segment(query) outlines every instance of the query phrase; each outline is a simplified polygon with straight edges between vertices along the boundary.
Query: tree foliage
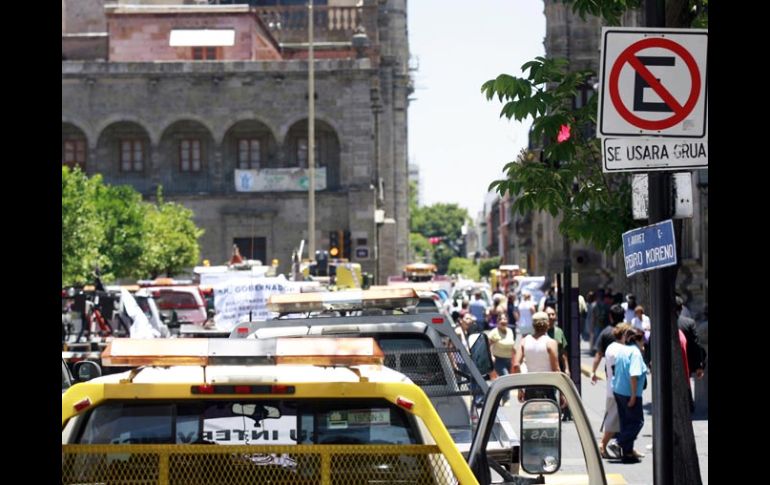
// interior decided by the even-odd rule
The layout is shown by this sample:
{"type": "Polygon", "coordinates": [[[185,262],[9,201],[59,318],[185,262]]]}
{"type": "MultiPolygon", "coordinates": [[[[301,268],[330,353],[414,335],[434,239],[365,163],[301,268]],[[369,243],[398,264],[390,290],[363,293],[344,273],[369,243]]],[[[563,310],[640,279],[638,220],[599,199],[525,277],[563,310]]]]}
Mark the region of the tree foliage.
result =
{"type": "Polygon", "coordinates": [[[479,269],[477,265],[475,265],[473,261],[467,258],[457,257],[450,258],[448,265],[447,274],[454,275],[456,274],[461,275],[468,279],[479,280],[479,269]]]}
{"type": "Polygon", "coordinates": [[[94,268],[99,266],[104,281],[125,277],[155,277],[162,273],[172,275],[197,263],[199,256],[198,239],[203,231],[197,228],[192,220],[193,212],[178,204],[164,202],[160,196],[156,205],[142,201],[141,195],[129,186],[112,186],[103,184],[100,175],[89,177],[77,168],[72,170],[65,166],[62,170],[62,285],[81,284],[92,281],[94,268]]]}
{"type": "Polygon", "coordinates": [[[172,275],[187,267],[194,266],[199,258],[199,247],[197,240],[204,232],[193,223],[193,211],[179,204],[164,201],[162,195],[161,188],[158,188],[157,203],[150,204],[146,212],[146,223],[147,231],[144,238],[143,252],[139,260],[140,271],[154,278],[163,273],[172,275]]]}
{"type": "Polygon", "coordinates": [[[62,166],[62,283],[84,283],[90,280],[94,267],[108,262],[108,258],[99,252],[99,248],[105,242],[105,232],[98,216],[96,200],[97,187],[101,184],[100,176],[89,178],[77,168],[73,170],[66,166],[62,166]]]}
{"type": "Polygon", "coordinates": [[[447,272],[450,260],[454,257],[461,256],[462,242],[462,226],[470,221],[467,210],[462,208],[457,204],[439,203],[423,207],[418,206],[416,186],[415,182],[409,182],[410,233],[410,253],[416,258],[422,258],[425,253],[430,254],[432,261],[437,267],[440,273],[447,272]],[[441,242],[435,246],[430,244],[427,239],[431,237],[438,237],[442,238],[441,242]]]}
{"type": "Polygon", "coordinates": [[[427,254],[429,260],[432,253],[433,248],[426,237],[419,233],[413,232],[410,235],[410,253],[413,259],[418,260],[425,259],[427,254]]]}
{"type": "Polygon", "coordinates": [[[437,203],[430,206],[416,207],[411,214],[410,221],[411,232],[421,234],[423,238],[438,237],[442,238],[440,243],[434,246],[429,245],[433,255],[433,261],[440,273],[445,273],[448,269],[449,262],[452,257],[461,256],[462,236],[462,226],[470,221],[467,210],[454,203],[437,203]]]}
{"type": "Polygon", "coordinates": [[[129,186],[120,186],[98,185],[96,193],[96,204],[100,223],[105,232],[105,238],[99,249],[100,254],[104,255],[108,262],[101,268],[102,278],[108,281],[118,276],[143,276],[139,269],[139,260],[143,251],[143,235],[146,231],[145,222],[147,206],[142,200],[141,195],[129,186]]]}
{"type": "Polygon", "coordinates": [[[500,257],[491,258],[483,259],[479,262],[479,273],[480,277],[489,277],[491,270],[499,267],[501,259],[500,257]]]}
{"type": "Polygon", "coordinates": [[[423,207],[417,209],[417,217],[413,217],[411,221],[411,227],[413,232],[417,232],[426,237],[445,237],[450,240],[455,240],[461,237],[461,228],[469,219],[467,210],[454,203],[437,203],[432,205],[423,207]]]}
{"type": "Polygon", "coordinates": [[[603,174],[601,166],[601,149],[599,141],[593,137],[592,125],[596,123],[597,102],[595,95],[582,107],[574,110],[572,101],[594,73],[588,71],[568,72],[566,60],[538,57],[522,66],[525,78],[503,74],[483,84],[482,91],[490,101],[494,96],[504,104],[500,115],[520,121],[533,118],[532,135],[535,139],[553,141],[545,144],[541,153],[531,150],[523,150],[515,160],[506,164],[503,169],[507,178],[492,182],[489,188],[503,195],[507,192],[513,197],[512,209],[521,214],[535,210],[547,211],[554,217],[561,213],[560,232],[573,240],[582,240],[602,250],[614,252],[622,245],[621,233],[635,226],[631,214],[631,189],[628,175],[603,174]],[[568,128],[570,137],[564,139],[559,137],[568,128]]]}

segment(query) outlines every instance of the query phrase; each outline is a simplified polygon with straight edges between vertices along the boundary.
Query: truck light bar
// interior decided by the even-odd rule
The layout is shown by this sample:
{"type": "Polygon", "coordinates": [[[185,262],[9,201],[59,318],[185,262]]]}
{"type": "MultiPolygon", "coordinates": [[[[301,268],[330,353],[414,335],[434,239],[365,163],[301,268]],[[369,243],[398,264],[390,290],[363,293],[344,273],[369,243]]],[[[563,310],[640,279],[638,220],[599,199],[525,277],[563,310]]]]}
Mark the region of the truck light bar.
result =
{"type": "Polygon", "coordinates": [[[277,363],[325,365],[351,365],[382,364],[384,360],[384,354],[373,338],[277,338],[276,343],[276,359],[277,363]]]}
{"type": "Polygon", "coordinates": [[[410,288],[383,288],[375,290],[357,290],[345,291],[271,295],[266,306],[269,310],[280,313],[297,313],[330,310],[393,309],[414,306],[420,301],[416,292],[410,288]]]}
{"type": "Polygon", "coordinates": [[[370,290],[381,290],[408,289],[412,289],[416,291],[435,291],[441,289],[440,285],[434,281],[421,282],[401,281],[399,282],[392,282],[387,285],[376,285],[370,286],[370,290]]]}
{"type": "Polygon", "coordinates": [[[187,285],[185,286],[193,285],[193,281],[188,279],[189,280],[179,280],[171,278],[165,277],[161,277],[153,280],[138,280],[137,283],[138,285],[143,287],[152,286],[170,286],[187,285]]]}
{"type": "Polygon", "coordinates": [[[168,366],[175,365],[201,366],[214,365],[259,365],[304,364],[324,366],[382,365],[384,361],[384,354],[373,338],[321,338],[303,339],[287,338],[265,339],[229,339],[179,338],[177,339],[116,339],[109,343],[101,356],[104,365],[110,367],[168,366]]]}

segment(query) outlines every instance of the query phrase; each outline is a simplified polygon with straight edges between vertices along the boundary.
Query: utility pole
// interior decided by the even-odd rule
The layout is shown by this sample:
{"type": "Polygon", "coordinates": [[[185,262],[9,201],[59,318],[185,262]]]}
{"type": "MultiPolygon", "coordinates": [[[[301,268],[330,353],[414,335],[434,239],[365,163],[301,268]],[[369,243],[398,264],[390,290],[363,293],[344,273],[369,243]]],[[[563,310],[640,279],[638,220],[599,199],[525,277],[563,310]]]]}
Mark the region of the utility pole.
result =
{"type": "MultiPolygon", "coordinates": [[[[673,462],[673,451],[672,344],[673,277],[676,273],[670,268],[663,268],[650,273],[651,312],[653,329],[651,342],[652,364],[655,374],[652,380],[653,406],[653,466],[654,484],[659,485],[674,483],[673,462]]],[[[671,173],[664,171],[648,171],[649,225],[672,218],[672,192],[671,173]]],[[[645,9],[647,27],[665,27],[665,0],[646,0],[645,9]]]]}
{"type": "Polygon", "coordinates": [[[310,258],[314,257],[316,248],[315,243],[315,136],[315,128],[314,124],[315,114],[315,105],[314,100],[315,96],[314,83],[314,50],[313,39],[314,35],[313,30],[314,25],[313,12],[313,0],[309,0],[308,5],[308,85],[308,152],[307,156],[309,185],[308,194],[308,249],[310,258]]]}

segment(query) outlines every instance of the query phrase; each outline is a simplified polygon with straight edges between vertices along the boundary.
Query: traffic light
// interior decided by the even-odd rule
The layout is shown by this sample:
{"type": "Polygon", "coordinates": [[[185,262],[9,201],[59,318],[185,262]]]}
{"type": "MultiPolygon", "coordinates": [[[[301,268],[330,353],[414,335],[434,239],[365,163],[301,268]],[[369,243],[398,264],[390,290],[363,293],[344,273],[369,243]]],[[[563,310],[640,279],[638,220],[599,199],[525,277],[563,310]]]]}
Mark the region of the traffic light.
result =
{"type": "Polygon", "coordinates": [[[349,230],[345,230],[343,236],[342,253],[344,258],[348,259],[350,262],[351,258],[352,249],[351,234],[349,230]]]}
{"type": "Polygon", "coordinates": [[[342,250],[340,233],[342,231],[335,230],[329,232],[329,256],[333,258],[341,257],[342,250]]]}

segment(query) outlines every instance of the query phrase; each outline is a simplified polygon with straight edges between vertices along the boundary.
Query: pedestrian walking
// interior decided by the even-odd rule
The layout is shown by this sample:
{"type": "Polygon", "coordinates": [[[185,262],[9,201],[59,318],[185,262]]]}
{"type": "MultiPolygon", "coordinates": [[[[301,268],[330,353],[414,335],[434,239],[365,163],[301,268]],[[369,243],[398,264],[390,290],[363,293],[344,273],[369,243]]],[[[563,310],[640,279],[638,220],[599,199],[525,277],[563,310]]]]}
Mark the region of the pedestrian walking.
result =
{"type": "Polygon", "coordinates": [[[474,294],[474,299],[469,305],[468,311],[475,317],[478,331],[482,332],[486,330],[487,309],[487,303],[482,299],[482,295],[480,291],[476,291],[474,294]]]}
{"type": "Polygon", "coordinates": [[[522,299],[517,307],[515,315],[519,330],[522,337],[533,333],[533,315],[536,311],[534,302],[532,300],[532,296],[530,292],[525,289],[522,293],[522,299]]]}
{"type": "Polygon", "coordinates": [[[631,323],[635,315],[635,309],[638,305],[634,294],[630,293],[626,295],[626,301],[621,304],[623,308],[625,313],[624,321],[631,323]]]}
{"type": "MultiPolygon", "coordinates": [[[[591,377],[591,382],[594,386],[598,379],[596,372],[601,359],[605,359],[606,392],[605,411],[600,429],[603,433],[599,448],[602,458],[608,458],[612,457],[607,450],[607,446],[610,441],[620,430],[620,423],[617,405],[615,400],[612,386],[613,370],[617,353],[625,346],[624,333],[631,328],[631,323],[621,322],[612,327],[609,333],[612,340],[606,347],[602,346],[608,339],[603,336],[599,338],[602,345],[598,350],[593,365],[591,377]]],[[[620,318],[616,315],[614,316],[611,308],[611,318],[620,318]]],[[[615,459],[621,456],[614,456],[615,459]]]]}
{"type": "MultiPolygon", "coordinates": [[[[496,320],[497,324],[495,328],[490,331],[488,335],[492,354],[494,358],[494,367],[498,376],[506,375],[511,373],[512,363],[516,354],[515,349],[515,336],[513,330],[508,327],[508,321],[505,312],[497,314],[496,320]]],[[[509,399],[509,391],[502,396],[502,405],[505,406],[509,399]]]]}
{"type": "Polygon", "coordinates": [[[640,330],[633,328],[624,332],[625,347],[616,354],[612,387],[619,414],[620,430],[614,439],[607,444],[608,449],[620,457],[623,463],[638,463],[643,455],[632,448],[634,443],[644,424],[644,419],[642,403],[642,393],[646,385],[647,367],[642,356],[642,350],[644,346],[644,335],[640,330]]]}
{"type": "MultiPolygon", "coordinates": [[[[519,350],[515,355],[513,369],[514,374],[521,372],[522,364],[526,366],[527,372],[559,372],[558,353],[558,343],[547,335],[549,324],[548,315],[543,312],[538,312],[533,315],[533,333],[522,337],[519,350]]],[[[535,398],[544,398],[556,401],[555,389],[549,388],[531,388],[525,390],[519,389],[518,398],[520,402],[535,398]]]]}
{"type": "Polygon", "coordinates": [[[552,307],[546,307],[545,312],[548,318],[549,324],[547,335],[557,342],[558,356],[559,366],[561,371],[569,375],[570,376],[568,343],[567,339],[562,329],[556,325],[557,319],[556,309],[552,307]]]}

